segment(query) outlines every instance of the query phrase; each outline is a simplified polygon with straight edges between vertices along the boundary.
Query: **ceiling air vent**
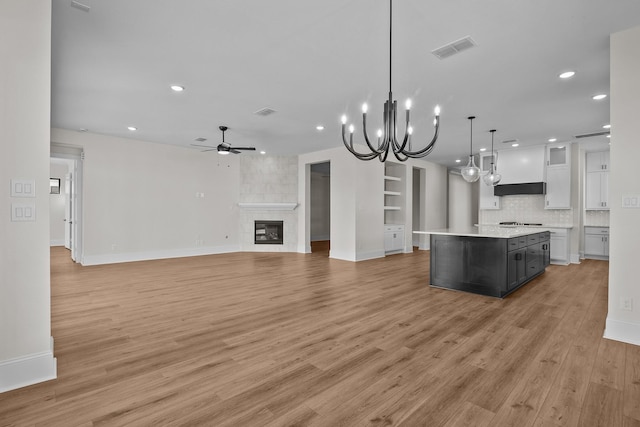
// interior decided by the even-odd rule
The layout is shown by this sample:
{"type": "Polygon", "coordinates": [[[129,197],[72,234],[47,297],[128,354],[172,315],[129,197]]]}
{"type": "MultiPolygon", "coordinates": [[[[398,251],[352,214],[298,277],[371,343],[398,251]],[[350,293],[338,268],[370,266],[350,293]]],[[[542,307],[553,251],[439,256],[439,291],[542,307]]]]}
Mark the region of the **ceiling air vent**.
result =
{"type": "Polygon", "coordinates": [[[277,111],[271,108],[266,107],[254,112],[254,114],[261,116],[267,116],[272,114],[276,112],[277,111]]]}
{"type": "Polygon", "coordinates": [[[611,132],[607,131],[598,131],[600,132],[596,132],[590,133],[577,135],[573,136],[577,139],[582,138],[601,136],[607,135],[611,132]]]}
{"type": "Polygon", "coordinates": [[[463,51],[471,48],[477,46],[475,42],[469,35],[463,38],[450,43],[443,46],[432,51],[435,56],[442,60],[463,51]]]}
{"type": "Polygon", "coordinates": [[[91,8],[88,6],[77,1],[73,0],[72,2],[71,0],[71,7],[81,10],[85,12],[89,12],[91,8]]]}
{"type": "Polygon", "coordinates": [[[201,137],[199,137],[195,139],[195,141],[200,142],[204,142],[208,139],[201,137]]]}
{"type": "Polygon", "coordinates": [[[504,144],[512,144],[517,142],[519,140],[517,139],[511,139],[509,140],[505,140],[501,142],[504,144]]]}

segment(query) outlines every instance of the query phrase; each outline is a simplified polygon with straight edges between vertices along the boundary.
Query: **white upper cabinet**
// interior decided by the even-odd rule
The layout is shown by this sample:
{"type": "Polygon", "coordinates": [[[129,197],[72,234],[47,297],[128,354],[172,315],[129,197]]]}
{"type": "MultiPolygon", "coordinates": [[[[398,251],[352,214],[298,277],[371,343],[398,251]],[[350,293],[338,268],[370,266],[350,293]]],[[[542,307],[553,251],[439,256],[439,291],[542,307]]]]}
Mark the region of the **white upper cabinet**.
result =
{"type": "Polygon", "coordinates": [[[502,176],[502,181],[498,184],[514,184],[538,182],[543,182],[545,174],[545,146],[540,145],[531,147],[512,149],[500,151],[498,156],[499,172],[502,176]]]}
{"type": "Polygon", "coordinates": [[[553,144],[547,146],[546,150],[547,168],[561,167],[570,166],[570,146],[567,144],[553,144]]]}
{"type": "Polygon", "coordinates": [[[585,193],[586,193],[585,202],[585,209],[590,210],[609,210],[608,197],[608,181],[610,168],[609,161],[609,151],[603,151],[601,152],[590,152],[586,153],[585,193]]]}
{"type": "MultiPolygon", "coordinates": [[[[481,210],[492,209],[500,209],[500,197],[494,195],[494,185],[487,185],[484,181],[482,176],[478,181],[480,186],[479,197],[479,206],[481,210]]],[[[481,175],[489,174],[492,157],[494,159],[494,168],[500,173],[501,173],[497,168],[497,163],[495,159],[497,156],[497,152],[492,156],[491,153],[482,153],[480,156],[479,166],[481,170],[481,175]]]]}
{"type": "Polygon", "coordinates": [[[546,154],[547,158],[546,165],[546,182],[545,209],[571,209],[571,145],[564,143],[562,144],[552,144],[546,146],[546,154]]]}
{"type": "Polygon", "coordinates": [[[586,172],[600,172],[609,170],[609,151],[604,151],[602,152],[591,152],[587,153],[586,158],[586,172]]]}

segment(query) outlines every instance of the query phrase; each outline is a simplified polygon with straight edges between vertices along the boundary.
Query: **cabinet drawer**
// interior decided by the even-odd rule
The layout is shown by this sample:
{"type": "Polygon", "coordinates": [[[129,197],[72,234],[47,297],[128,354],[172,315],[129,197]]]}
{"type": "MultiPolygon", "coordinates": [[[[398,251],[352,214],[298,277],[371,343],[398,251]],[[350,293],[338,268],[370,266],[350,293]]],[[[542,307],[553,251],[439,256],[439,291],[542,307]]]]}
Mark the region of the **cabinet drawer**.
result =
{"type": "Polygon", "coordinates": [[[546,231],[539,234],[540,236],[540,240],[541,242],[545,242],[550,240],[550,232],[546,231]]]}
{"type": "Polygon", "coordinates": [[[521,248],[520,243],[520,239],[518,238],[509,238],[507,244],[508,251],[516,250],[520,248],[521,248]]]}
{"type": "Polygon", "coordinates": [[[609,235],[609,228],[607,227],[599,227],[585,226],[585,234],[609,235]]]}
{"type": "Polygon", "coordinates": [[[535,244],[540,242],[540,234],[542,233],[537,233],[539,234],[534,234],[526,236],[527,240],[527,245],[530,245],[535,244]]]}
{"type": "Polygon", "coordinates": [[[517,238],[518,240],[518,247],[520,248],[524,248],[528,245],[528,241],[527,236],[522,236],[517,238]]]}
{"type": "Polygon", "coordinates": [[[530,277],[540,272],[541,270],[541,263],[537,260],[532,262],[527,262],[527,277],[530,277]]]}

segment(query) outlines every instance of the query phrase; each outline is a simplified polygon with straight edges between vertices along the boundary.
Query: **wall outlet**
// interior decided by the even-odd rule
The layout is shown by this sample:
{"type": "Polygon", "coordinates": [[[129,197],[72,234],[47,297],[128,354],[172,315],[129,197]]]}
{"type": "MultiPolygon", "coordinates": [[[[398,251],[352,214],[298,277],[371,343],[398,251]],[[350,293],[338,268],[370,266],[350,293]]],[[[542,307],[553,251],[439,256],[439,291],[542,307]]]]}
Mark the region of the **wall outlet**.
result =
{"type": "Polygon", "coordinates": [[[623,310],[633,311],[633,299],[628,297],[623,297],[621,298],[620,299],[620,308],[623,310]]]}

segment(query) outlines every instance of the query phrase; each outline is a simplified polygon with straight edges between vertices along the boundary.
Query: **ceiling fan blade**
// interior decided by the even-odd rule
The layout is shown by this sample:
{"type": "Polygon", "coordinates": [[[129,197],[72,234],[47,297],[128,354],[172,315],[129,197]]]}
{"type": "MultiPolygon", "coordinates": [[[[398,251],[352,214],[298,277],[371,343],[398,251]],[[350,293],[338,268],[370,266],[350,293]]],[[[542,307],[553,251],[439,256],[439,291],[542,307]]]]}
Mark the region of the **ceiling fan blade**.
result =
{"type": "Polygon", "coordinates": [[[232,149],[237,150],[249,150],[254,151],[257,149],[254,147],[231,147],[232,149]]]}
{"type": "Polygon", "coordinates": [[[230,152],[236,154],[240,154],[240,151],[235,150],[237,149],[232,148],[228,150],[230,152]]]}
{"type": "Polygon", "coordinates": [[[198,147],[210,148],[211,149],[216,149],[216,147],[214,146],[206,145],[194,144],[190,144],[191,146],[198,147]]]}

